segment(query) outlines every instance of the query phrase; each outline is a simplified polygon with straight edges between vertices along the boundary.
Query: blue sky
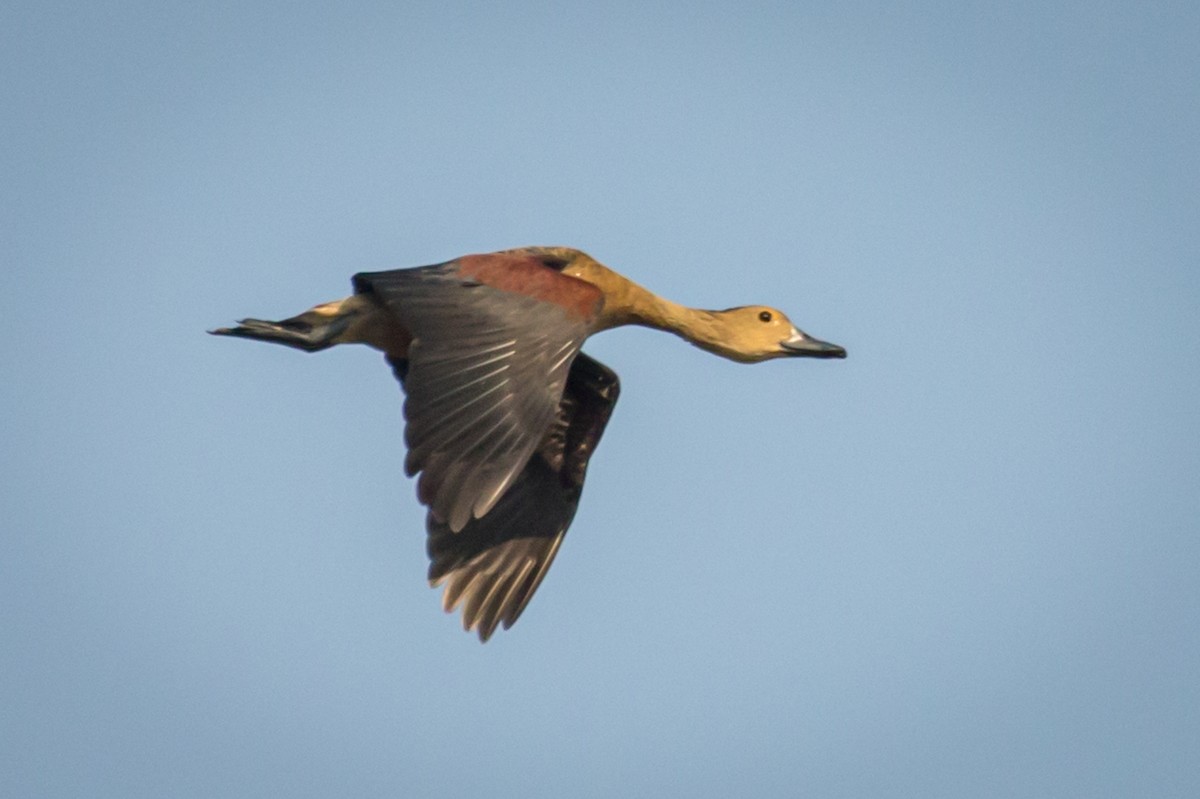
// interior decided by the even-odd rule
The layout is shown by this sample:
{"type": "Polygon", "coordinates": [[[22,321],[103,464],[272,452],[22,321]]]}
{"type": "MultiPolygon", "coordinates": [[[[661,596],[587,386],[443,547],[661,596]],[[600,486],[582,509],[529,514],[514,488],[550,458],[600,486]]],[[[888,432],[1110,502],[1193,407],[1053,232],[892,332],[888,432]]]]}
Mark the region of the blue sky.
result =
{"type": "Polygon", "coordinates": [[[378,4],[16,4],[0,8],[0,335],[0,794],[19,796],[865,796],[1196,796],[1200,789],[1200,184],[1200,13],[1192,3],[842,4],[378,4]],[[399,392],[378,353],[342,347],[316,356],[203,334],[242,316],[282,317],[349,292],[349,275],[531,243],[575,245],[668,298],[705,308],[767,302],[851,353],[845,362],[726,363],[651,330],[606,332],[585,349],[620,373],[624,394],[593,464],[579,515],[549,576],[518,625],[485,646],[459,630],[424,583],[423,514],[404,475],[399,392]]]}

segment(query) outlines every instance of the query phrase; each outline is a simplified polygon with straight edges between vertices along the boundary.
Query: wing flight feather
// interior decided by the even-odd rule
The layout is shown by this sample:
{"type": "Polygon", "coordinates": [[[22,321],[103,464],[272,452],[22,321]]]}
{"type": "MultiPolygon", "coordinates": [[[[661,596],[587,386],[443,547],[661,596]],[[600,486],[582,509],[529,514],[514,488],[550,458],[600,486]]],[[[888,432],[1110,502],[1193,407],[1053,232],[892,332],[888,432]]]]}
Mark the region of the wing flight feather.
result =
{"type": "MultiPolygon", "coordinates": [[[[462,272],[458,260],[434,266],[355,275],[356,291],[375,295],[412,336],[407,358],[405,415],[408,452],[404,466],[410,475],[420,473],[417,496],[454,532],[489,513],[523,469],[553,421],[571,363],[589,330],[590,320],[573,313],[577,300],[562,304],[491,286],[462,272]]],[[[599,304],[599,292],[588,284],[552,271],[530,256],[502,255],[503,261],[487,262],[488,256],[476,256],[475,267],[504,268],[507,285],[525,269],[544,283],[548,271],[565,298],[582,292],[599,304]]]]}

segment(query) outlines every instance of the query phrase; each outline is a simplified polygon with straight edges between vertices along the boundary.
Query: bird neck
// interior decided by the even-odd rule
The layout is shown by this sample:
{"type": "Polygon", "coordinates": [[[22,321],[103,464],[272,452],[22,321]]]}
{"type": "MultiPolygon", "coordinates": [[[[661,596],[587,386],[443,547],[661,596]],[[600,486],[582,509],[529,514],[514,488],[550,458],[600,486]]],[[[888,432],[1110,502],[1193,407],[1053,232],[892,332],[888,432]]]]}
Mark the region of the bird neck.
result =
{"type": "Polygon", "coordinates": [[[736,359],[737,355],[726,344],[725,330],[718,312],[688,307],[658,296],[638,286],[637,302],[631,310],[631,323],[669,332],[702,349],[724,357],[736,359]]]}
{"type": "Polygon", "coordinates": [[[701,348],[718,355],[735,360],[744,360],[743,356],[726,343],[728,337],[720,312],[691,308],[661,297],[589,258],[585,261],[578,261],[565,268],[564,272],[598,286],[604,294],[604,306],[593,332],[626,325],[639,325],[672,333],[701,348]]]}

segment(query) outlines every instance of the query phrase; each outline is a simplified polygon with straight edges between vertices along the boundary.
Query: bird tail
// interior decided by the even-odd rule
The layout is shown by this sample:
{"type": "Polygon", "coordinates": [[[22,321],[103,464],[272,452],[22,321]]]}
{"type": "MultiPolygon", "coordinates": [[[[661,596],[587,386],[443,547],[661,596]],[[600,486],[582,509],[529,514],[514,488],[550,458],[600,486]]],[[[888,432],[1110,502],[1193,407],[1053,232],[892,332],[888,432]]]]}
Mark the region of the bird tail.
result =
{"type": "Polygon", "coordinates": [[[207,332],[211,334],[245,338],[276,343],[310,352],[320,351],[340,342],[340,338],[350,327],[355,315],[354,308],[343,307],[349,305],[343,301],[322,304],[299,315],[279,321],[270,321],[251,318],[240,320],[236,327],[218,328],[207,332]]]}

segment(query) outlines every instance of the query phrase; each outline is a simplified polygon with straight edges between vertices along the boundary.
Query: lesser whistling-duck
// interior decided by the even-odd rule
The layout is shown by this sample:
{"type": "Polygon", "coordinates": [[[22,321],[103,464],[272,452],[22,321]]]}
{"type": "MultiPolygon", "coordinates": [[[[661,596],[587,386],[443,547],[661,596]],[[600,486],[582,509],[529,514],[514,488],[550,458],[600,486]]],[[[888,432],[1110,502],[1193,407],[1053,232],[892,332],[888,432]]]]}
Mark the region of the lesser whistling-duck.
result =
{"type": "Polygon", "coordinates": [[[460,258],[436,265],[354,275],[354,295],[278,322],[249,319],[211,333],[274,342],[312,352],[345,343],[364,343],[383,352],[406,393],[406,473],[419,476],[417,497],[426,506],[430,585],[445,584],[443,606],[448,613],[463,604],[463,626],[486,641],[501,624],[507,629],[517,620],[549,568],[576,510],[588,463],[619,395],[617,374],[579,351],[587,336],[616,326],[637,324],[671,332],[706,350],[732,360],[749,363],[781,357],[845,358],[844,348],[810,337],[772,307],[746,306],[717,311],[691,309],[658,297],[577,250],[560,247],[532,247],[460,258]]]}

